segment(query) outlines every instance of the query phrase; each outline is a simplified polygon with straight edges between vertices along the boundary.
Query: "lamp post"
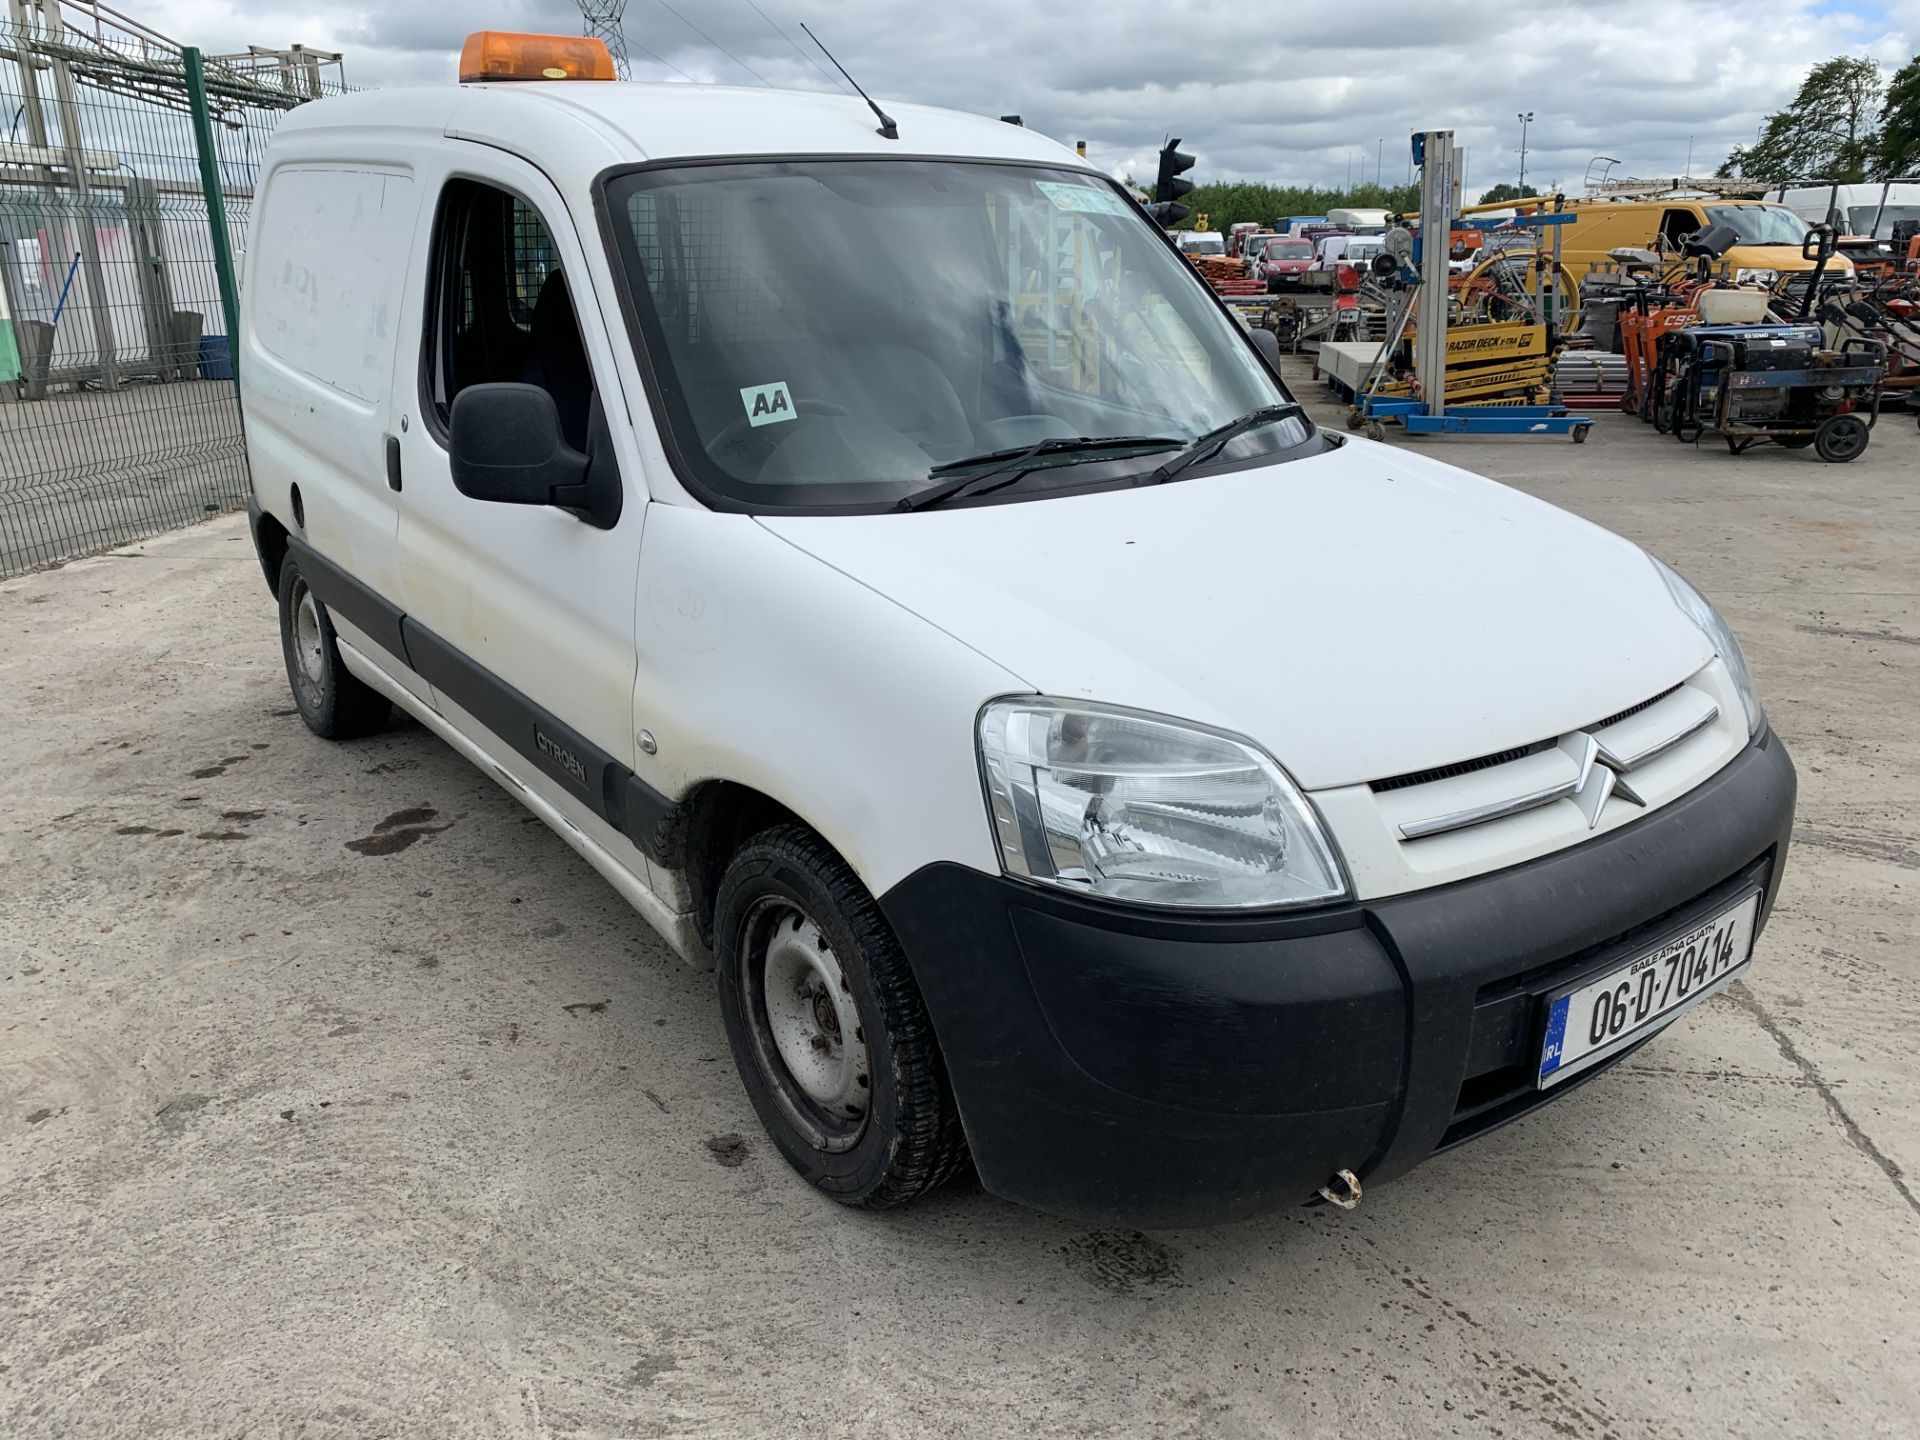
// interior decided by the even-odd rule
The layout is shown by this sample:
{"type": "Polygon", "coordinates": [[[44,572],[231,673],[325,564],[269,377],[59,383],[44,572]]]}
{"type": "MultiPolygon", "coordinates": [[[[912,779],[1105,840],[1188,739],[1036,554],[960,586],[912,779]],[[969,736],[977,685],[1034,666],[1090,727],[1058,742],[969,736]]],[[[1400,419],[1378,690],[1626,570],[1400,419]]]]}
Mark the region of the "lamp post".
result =
{"type": "Polygon", "coordinates": [[[1376,158],[1376,187],[1381,186],[1384,142],[1384,137],[1380,137],[1377,143],[1376,158]]]}
{"type": "Polygon", "coordinates": [[[1527,147],[1527,127],[1535,120],[1534,112],[1517,112],[1517,117],[1521,123],[1522,131],[1520,150],[1519,175],[1518,187],[1523,196],[1525,192],[1525,171],[1527,147]]]}

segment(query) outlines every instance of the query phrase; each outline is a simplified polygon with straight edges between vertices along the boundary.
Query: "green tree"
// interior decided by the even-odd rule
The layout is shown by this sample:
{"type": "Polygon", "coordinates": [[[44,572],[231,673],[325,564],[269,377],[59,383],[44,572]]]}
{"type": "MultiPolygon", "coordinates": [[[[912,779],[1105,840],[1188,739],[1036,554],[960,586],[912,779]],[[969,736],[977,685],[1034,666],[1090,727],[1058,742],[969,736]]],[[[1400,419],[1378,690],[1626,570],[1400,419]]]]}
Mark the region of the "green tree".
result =
{"type": "Polygon", "coordinates": [[[1748,177],[1770,182],[1815,177],[1853,183],[1864,179],[1877,154],[1880,142],[1874,124],[1884,85],[1877,61],[1858,57],[1836,57],[1812,67],[1789,106],[1766,117],[1755,144],[1736,148],[1717,170],[1720,177],[1748,177]]]}
{"type": "Polygon", "coordinates": [[[1482,194],[1479,203],[1486,204],[1499,204],[1539,196],[1540,192],[1532,185],[1518,185],[1508,182],[1501,182],[1482,194]]]}
{"type": "Polygon", "coordinates": [[[1880,178],[1888,178],[1920,172],[1920,54],[1916,56],[1893,75],[1887,88],[1882,111],[1877,160],[1880,178]]]}

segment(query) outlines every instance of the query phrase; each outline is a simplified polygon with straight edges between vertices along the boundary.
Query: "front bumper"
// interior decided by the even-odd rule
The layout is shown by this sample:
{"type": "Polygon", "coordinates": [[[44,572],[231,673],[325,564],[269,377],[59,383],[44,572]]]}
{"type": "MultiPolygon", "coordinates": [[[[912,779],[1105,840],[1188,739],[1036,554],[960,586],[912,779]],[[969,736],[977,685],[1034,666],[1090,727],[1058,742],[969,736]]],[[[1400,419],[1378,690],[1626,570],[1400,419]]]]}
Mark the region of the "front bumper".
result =
{"type": "Polygon", "coordinates": [[[1763,889],[1763,925],[1783,872],[1797,785],[1791,762],[1778,738],[1765,734],[1710,780],[1638,822],[1510,870],[1409,894],[1306,913],[1243,917],[1123,910],[947,863],[918,870],[880,902],[911,960],[933,1020],[978,1170],[988,1190],[1026,1205],[1099,1222],[1167,1228],[1220,1222],[1307,1200],[1341,1167],[1371,1183],[1397,1176],[1438,1150],[1485,1132],[1586,1081],[1606,1064],[1544,1092],[1533,1089],[1549,991],[1606,968],[1755,883],[1763,889]]]}

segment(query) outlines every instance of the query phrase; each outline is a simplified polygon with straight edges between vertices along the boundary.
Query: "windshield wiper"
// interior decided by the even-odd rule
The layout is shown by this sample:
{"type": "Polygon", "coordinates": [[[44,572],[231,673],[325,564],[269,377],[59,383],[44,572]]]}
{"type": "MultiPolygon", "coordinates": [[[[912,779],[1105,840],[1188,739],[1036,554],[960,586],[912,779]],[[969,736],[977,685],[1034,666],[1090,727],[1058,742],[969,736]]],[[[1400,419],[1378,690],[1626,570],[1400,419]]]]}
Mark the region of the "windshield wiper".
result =
{"type": "Polygon", "coordinates": [[[1306,411],[1297,403],[1289,402],[1259,408],[1199,436],[1178,454],[1166,460],[1143,484],[1161,484],[1173,480],[1190,468],[1214,457],[1232,440],[1250,431],[1290,417],[1306,419],[1306,411]]]}
{"type": "Polygon", "coordinates": [[[930,468],[929,479],[960,470],[974,470],[983,465],[990,468],[902,497],[897,508],[912,511],[954,500],[982,495],[1011,484],[1035,467],[1030,463],[1042,456],[1081,453],[1088,459],[1108,450],[1179,446],[1182,442],[1175,437],[1137,436],[1079,437],[1049,437],[1029,446],[1008,448],[941,464],[930,468]]]}

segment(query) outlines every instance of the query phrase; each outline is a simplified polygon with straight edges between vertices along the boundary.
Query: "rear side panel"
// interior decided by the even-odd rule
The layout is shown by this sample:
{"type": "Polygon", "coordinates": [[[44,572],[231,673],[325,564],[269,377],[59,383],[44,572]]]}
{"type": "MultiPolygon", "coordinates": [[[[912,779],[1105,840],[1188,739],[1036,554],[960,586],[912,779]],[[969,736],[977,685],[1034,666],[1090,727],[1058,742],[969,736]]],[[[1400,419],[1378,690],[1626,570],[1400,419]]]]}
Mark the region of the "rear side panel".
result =
{"type": "MultiPolygon", "coordinates": [[[[327,133],[297,135],[272,153],[250,239],[241,328],[243,401],[253,481],[260,508],[386,600],[399,599],[396,494],[389,488],[385,453],[400,303],[420,202],[414,167],[404,147],[327,133]]],[[[342,632],[402,677],[407,673],[379,638],[361,633],[348,620],[342,632]]]]}

